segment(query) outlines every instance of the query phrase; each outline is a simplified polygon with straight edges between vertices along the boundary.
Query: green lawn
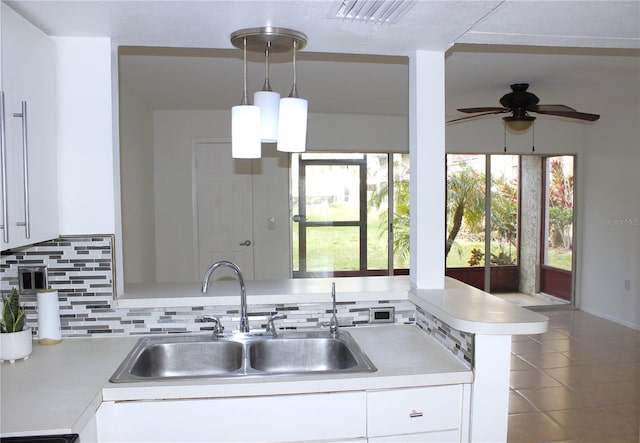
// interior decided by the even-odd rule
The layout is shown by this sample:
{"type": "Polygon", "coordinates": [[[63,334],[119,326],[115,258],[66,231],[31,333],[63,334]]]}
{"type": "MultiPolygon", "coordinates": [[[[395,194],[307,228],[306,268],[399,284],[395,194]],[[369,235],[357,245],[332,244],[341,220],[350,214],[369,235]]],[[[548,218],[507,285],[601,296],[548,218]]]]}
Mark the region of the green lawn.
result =
{"type": "MultiPolygon", "coordinates": [[[[359,229],[355,227],[317,227],[307,229],[307,253],[308,259],[307,270],[311,271],[338,270],[359,270],[359,229]]],[[[388,261],[387,257],[388,253],[386,233],[381,236],[381,219],[379,215],[370,213],[367,220],[368,240],[368,269],[386,269],[388,261]]],[[[333,205],[329,208],[321,205],[308,207],[307,219],[314,221],[332,221],[357,220],[357,212],[350,205],[333,205]]],[[[294,270],[299,270],[298,253],[298,235],[299,223],[293,223],[293,247],[294,255],[293,260],[294,270]]]]}
{"type": "MultiPolygon", "coordinates": [[[[342,270],[357,270],[359,266],[359,229],[355,227],[317,227],[308,230],[307,248],[309,260],[306,270],[313,271],[342,270]]],[[[387,238],[386,233],[381,236],[381,217],[376,214],[369,214],[367,226],[368,232],[368,269],[387,269],[387,238]]],[[[316,205],[308,207],[307,219],[317,221],[342,220],[352,220],[357,219],[357,212],[352,205],[339,205],[335,204],[330,206],[316,205]]],[[[456,241],[449,254],[446,263],[446,267],[467,267],[473,247],[484,251],[484,244],[480,242],[472,242],[456,241]]],[[[571,271],[572,256],[570,251],[549,251],[548,265],[571,271]]],[[[298,235],[299,223],[293,223],[293,270],[299,270],[298,253],[298,235]]],[[[396,256],[395,263],[396,268],[408,267],[408,263],[396,256]]],[[[493,254],[498,254],[500,250],[498,244],[493,244],[492,249],[493,254]]],[[[511,252],[514,257],[518,252],[513,248],[511,252]]]]}

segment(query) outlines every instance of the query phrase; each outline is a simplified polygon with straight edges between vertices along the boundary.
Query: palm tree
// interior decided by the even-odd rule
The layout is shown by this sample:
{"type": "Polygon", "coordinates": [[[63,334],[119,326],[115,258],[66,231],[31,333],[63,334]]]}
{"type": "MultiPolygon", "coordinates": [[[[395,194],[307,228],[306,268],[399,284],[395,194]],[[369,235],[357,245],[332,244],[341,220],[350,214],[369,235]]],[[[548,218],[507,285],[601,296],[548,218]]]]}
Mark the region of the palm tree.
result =
{"type": "Polygon", "coordinates": [[[464,221],[472,231],[478,231],[482,229],[482,222],[484,218],[485,194],[485,180],[484,175],[472,167],[463,162],[461,162],[456,169],[448,174],[447,183],[447,229],[448,233],[445,248],[445,260],[455,240],[460,231],[464,221]]]}
{"type": "MultiPolygon", "coordinates": [[[[409,174],[408,155],[403,155],[400,160],[394,162],[394,170],[399,171],[395,173],[394,188],[393,229],[393,236],[395,264],[395,268],[404,267],[408,267],[410,242],[409,237],[410,218],[409,193],[409,174]]],[[[369,206],[378,209],[385,203],[386,206],[389,189],[386,181],[378,188],[374,189],[369,198],[369,206]]],[[[380,226],[380,236],[386,236],[389,224],[387,211],[381,213],[380,226]]]]}

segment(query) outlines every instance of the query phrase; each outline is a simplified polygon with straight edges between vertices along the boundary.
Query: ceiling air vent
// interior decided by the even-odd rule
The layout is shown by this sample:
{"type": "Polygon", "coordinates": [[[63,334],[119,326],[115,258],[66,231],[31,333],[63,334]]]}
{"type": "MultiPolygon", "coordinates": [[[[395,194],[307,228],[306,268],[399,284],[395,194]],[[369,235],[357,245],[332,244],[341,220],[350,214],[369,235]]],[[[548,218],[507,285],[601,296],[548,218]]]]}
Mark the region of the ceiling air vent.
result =
{"type": "Polygon", "coordinates": [[[411,7],[417,1],[405,0],[339,0],[333,3],[330,17],[355,22],[378,24],[395,24],[411,7]]]}

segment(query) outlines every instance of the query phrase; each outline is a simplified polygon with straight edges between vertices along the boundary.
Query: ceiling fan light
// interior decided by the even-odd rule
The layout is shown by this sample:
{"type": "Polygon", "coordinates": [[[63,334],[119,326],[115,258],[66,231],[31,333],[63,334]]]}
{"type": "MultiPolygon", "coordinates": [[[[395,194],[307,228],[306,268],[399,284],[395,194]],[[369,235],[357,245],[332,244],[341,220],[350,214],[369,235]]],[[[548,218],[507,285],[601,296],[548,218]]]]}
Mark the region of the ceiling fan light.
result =
{"type": "Polygon", "coordinates": [[[276,92],[272,91],[261,90],[254,93],[254,98],[253,103],[260,108],[260,137],[262,142],[273,143],[277,141],[278,137],[278,119],[280,103],[280,94],[276,92]]]}
{"type": "Polygon", "coordinates": [[[515,132],[521,132],[525,131],[529,129],[533,123],[536,117],[526,116],[520,117],[502,117],[508,129],[515,132]]]}
{"type": "Polygon", "coordinates": [[[261,158],[260,121],[260,107],[253,105],[238,105],[232,107],[232,157],[244,159],[257,158],[261,158]]]}
{"type": "Polygon", "coordinates": [[[308,100],[296,97],[288,97],[280,99],[280,109],[278,127],[278,135],[277,150],[283,152],[305,152],[306,148],[307,119],[308,107],[308,100]]]}

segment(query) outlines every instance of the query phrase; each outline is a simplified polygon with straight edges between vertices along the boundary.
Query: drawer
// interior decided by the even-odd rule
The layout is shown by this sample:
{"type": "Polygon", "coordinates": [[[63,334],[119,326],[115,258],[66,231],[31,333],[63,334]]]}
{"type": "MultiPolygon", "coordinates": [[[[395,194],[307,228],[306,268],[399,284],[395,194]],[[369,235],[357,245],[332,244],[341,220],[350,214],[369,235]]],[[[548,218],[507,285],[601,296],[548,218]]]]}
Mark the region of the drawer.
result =
{"type": "Polygon", "coordinates": [[[451,385],[420,388],[376,391],[367,391],[367,436],[372,437],[390,435],[409,434],[440,431],[459,430],[461,426],[463,399],[463,392],[462,385],[451,385]]]}

